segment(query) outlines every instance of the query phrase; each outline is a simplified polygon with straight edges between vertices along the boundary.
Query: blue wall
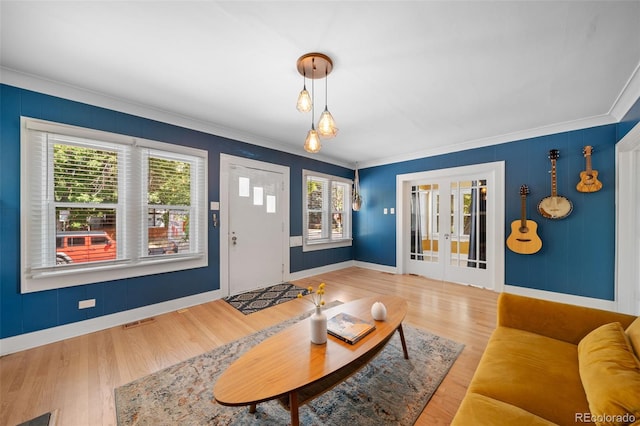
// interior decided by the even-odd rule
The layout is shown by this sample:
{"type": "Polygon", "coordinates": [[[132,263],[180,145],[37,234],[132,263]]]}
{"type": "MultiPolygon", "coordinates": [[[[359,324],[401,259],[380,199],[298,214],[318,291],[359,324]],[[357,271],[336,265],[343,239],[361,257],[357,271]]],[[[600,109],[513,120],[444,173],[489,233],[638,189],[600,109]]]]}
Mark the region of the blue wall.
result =
{"type": "MultiPolygon", "coordinates": [[[[506,208],[505,237],[510,234],[510,223],[520,217],[519,186],[526,183],[531,189],[527,216],[539,224],[538,232],[543,241],[543,249],[535,255],[521,255],[505,250],[506,284],[610,300],[614,298],[615,186],[615,143],[640,120],[640,99],[619,124],[604,126],[364,169],[360,171],[362,193],[365,201],[362,210],[353,214],[354,247],[302,253],[302,247],[290,248],[291,273],[353,259],[395,267],[395,215],[383,215],[382,208],[396,207],[396,175],[400,174],[496,161],[506,161],[506,208]],[[575,209],[568,218],[555,221],[542,218],[536,211],[537,202],[550,192],[548,151],[554,148],[561,150],[558,165],[558,192],[572,200],[575,209]],[[574,190],[580,173],[584,168],[584,159],[581,152],[584,145],[594,145],[593,166],[604,186],[598,193],[584,194],[574,190]]],[[[21,295],[19,291],[19,246],[20,212],[19,207],[20,115],[205,149],[209,151],[209,200],[219,200],[219,154],[224,153],[289,166],[291,171],[290,235],[302,235],[302,168],[349,178],[353,177],[352,170],[302,157],[126,114],[0,84],[0,339],[199,293],[219,289],[219,228],[209,227],[209,267],[160,275],[114,281],[21,295]],[[96,308],[77,310],[78,300],[96,298],[96,308]]]]}
{"type": "Polygon", "coordinates": [[[539,226],[538,233],[543,242],[543,248],[536,255],[520,255],[505,249],[505,284],[610,300],[614,299],[615,220],[615,145],[619,138],[618,124],[598,127],[552,135],[426,158],[380,166],[360,170],[361,190],[365,202],[361,211],[355,215],[355,258],[360,261],[396,266],[396,239],[395,216],[383,214],[383,207],[396,207],[396,175],[401,174],[505,160],[505,237],[511,233],[510,223],[520,218],[520,204],[519,187],[527,183],[531,191],[527,205],[527,217],[537,222],[539,226]],[[570,216],[561,220],[544,219],[536,210],[537,203],[544,197],[550,195],[550,161],[547,156],[550,149],[560,149],[560,157],[557,162],[558,192],[573,201],[574,209],[570,216]],[[594,146],[593,169],[598,170],[603,189],[599,192],[587,194],[578,192],[575,188],[585,164],[582,150],[585,145],[594,146]]]}
{"type": "MultiPolygon", "coordinates": [[[[35,118],[204,149],[209,152],[209,201],[219,201],[219,187],[220,153],[249,158],[290,167],[290,235],[302,235],[302,168],[353,179],[353,170],[290,154],[122,113],[4,85],[0,85],[0,280],[0,339],[70,323],[208,291],[219,289],[219,229],[209,225],[209,266],[204,268],[26,294],[20,294],[20,196],[19,192],[20,170],[20,115],[35,118]],[[78,300],[96,298],[96,308],[77,310],[78,300]]],[[[294,272],[353,259],[352,247],[303,253],[301,247],[291,248],[290,266],[294,272]]]]}

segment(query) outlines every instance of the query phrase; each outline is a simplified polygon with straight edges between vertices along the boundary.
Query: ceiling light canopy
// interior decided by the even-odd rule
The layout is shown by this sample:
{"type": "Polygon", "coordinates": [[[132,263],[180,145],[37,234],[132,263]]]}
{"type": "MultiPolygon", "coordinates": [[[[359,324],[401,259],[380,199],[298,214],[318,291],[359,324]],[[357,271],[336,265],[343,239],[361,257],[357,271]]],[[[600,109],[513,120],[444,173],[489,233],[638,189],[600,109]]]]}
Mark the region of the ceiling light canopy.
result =
{"type": "Polygon", "coordinates": [[[308,132],[304,147],[306,151],[313,153],[319,152],[321,146],[320,137],[329,138],[336,136],[339,131],[332,116],[328,109],[328,97],[327,78],[333,68],[333,62],[328,56],[321,53],[307,53],[299,58],[297,62],[297,68],[299,73],[303,76],[304,80],[303,90],[299,94],[297,105],[297,109],[302,112],[312,112],[312,117],[311,130],[308,132]],[[325,108],[320,118],[317,132],[314,125],[315,115],[314,101],[315,99],[314,80],[325,78],[325,108]],[[310,78],[312,83],[312,92],[310,97],[306,87],[306,78],[310,78]]]}

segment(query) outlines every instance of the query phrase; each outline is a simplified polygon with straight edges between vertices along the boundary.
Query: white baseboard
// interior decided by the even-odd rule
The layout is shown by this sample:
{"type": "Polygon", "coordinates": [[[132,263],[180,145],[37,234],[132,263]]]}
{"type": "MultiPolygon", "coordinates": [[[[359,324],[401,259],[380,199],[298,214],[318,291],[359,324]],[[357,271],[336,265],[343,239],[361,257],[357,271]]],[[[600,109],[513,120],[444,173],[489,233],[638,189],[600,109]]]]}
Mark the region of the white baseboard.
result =
{"type": "MultiPolygon", "coordinates": [[[[143,307],[60,326],[6,338],[0,340],[0,356],[5,355],[94,332],[135,321],[219,299],[223,296],[221,290],[216,290],[143,307]]],[[[509,285],[505,285],[504,291],[509,293],[606,310],[615,311],[617,304],[613,301],[585,297],[552,292],[509,285]]],[[[297,272],[289,274],[289,280],[297,280],[354,266],[393,274],[397,273],[397,268],[378,264],[356,261],[347,261],[339,263],[297,272]]]]}
{"type": "Polygon", "coordinates": [[[304,270],[289,274],[288,280],[292,281],[300,279],[307,278],[312,276],[335,271],[346,268],[354,266],[354,261],[347,261],[338,263],[315,268],[309,269],[304,270]]]}
{"type": "Polygon", "coordinates": [[[366,269],[395,274],[399,273],[397,267],[387,266],[388,265],[383,265],[372,263],[358,261],[354,261],[354,266],[360,267],[366,269]]]}
{"type": "Polygon", "coordinates": [[[151,305],[73,323],[6,338],[0,340],[0,356],[9,354],[70,338],[102,330],[116,326],[189,307],[218,299],[222,297],[220,290],[215,290],[151,305]]]}
{"type": "Polygon", "coordinates": [[[509,285],[504,285],[504,292],[514,294],[542,299],[592,308],[601,309],[611,311],[617,311],[617,303],[614,301],[586,297],[554,292],[515,286],[509,285]]]}
{"type": "MultiPolygon", "coordinates": [[[[116,326],[204,303],[224,297],[222,290],[217,290],[172,300],[90,319],[6,338],[0,340],[0,356],[6,355],[74,337],[102,330],[116,326]]],[[[354,266],[354,260],[339,263],[297,272],[289,275],[289,280],[295,280],[354,266]]]]}

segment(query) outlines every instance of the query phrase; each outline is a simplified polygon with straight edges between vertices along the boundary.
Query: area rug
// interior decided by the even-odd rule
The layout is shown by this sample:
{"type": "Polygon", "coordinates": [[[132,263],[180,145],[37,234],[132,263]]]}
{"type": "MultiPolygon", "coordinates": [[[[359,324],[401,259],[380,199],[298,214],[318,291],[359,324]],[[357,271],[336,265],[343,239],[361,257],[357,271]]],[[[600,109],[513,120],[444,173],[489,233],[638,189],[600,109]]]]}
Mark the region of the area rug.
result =
{"type": "MultiPolygon", "coordinates": [[[[399,336],[394,336],[382,351],[366,366],[347,380],[299,409],[300,423],[306,425],[413,425],[431,397],[463,349],[463,345],[405,324],[403,326],[410,359],[404,359],[399,336]]],[[[286,425],[290,423],[290,413],[275,401],[258,404],[256,413],[250,414],[247,407],[228,407],[218,404],[214,399],[212,390],[219,375],[238,357],[259,342],[311,314],[311,313],[289,320],[132,382],[114,390],[118,426],[141,425],[286,425]]]]}
{"type": "Polygon", "coordinates": [[[247,315],[278,304],[295,299],[299,293],[306,295],[308,290],[294,285],[290,283],[282,283],[265,288],[247,292],[222,299],[244,314],[247,315]]]}

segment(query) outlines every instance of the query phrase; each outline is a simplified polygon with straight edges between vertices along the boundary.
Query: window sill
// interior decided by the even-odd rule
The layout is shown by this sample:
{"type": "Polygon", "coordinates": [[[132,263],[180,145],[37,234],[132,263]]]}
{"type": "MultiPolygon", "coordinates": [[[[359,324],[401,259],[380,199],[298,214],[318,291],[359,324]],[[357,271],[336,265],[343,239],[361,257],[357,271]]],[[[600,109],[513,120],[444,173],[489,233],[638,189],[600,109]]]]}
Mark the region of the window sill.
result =
{"type": "Polygon", "coordinates": [[[94,266],[94,267],[67,269],[62,268],[54,270],[40,271],[30,274],[22,274],[21,292],[26,293],[100,282],[178,271],[209,266],[207,253],[197,255],[181,256],[174,256],[158,259],[146,258],[142,261],[136,262],[118,262],[94,266]]]}
{"type": "Polygon", "coordinates": [[[328,241],[321,241],[308,243],[308,242],[303,243],[303,252],[315,251],[329,249],[337,248],[346,247],[352,246],[352,239],[345,239],[345,240],[326,242],[328,241]]]}

